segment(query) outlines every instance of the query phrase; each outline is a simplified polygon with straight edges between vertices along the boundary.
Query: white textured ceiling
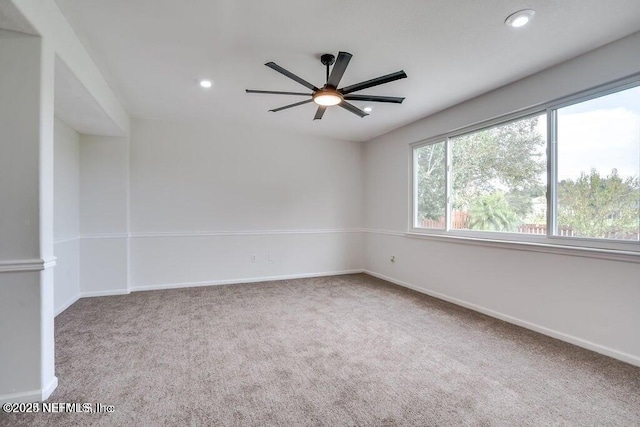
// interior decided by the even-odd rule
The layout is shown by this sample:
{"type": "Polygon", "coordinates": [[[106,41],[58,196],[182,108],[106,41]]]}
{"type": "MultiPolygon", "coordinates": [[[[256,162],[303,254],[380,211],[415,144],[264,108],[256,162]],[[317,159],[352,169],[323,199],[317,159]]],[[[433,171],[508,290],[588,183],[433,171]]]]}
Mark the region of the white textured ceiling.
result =
{"type": "MultiPolygon", "coordinates": [[[[297,132],[363,141],[553,65],[640,30],[640,0],[403,0],[243,1],[237,0],[56,0],[59,6],[126,108],[136,117],[181,121],[208,119],[275,127],[297,132]],[[244,88],[306,92],[305,87],[262,65],[273,61],[317,86],[324,83],[324,69],[318,58],[323,52],[336,54],[340,49],[354,54],[340,86],[344,86],[403,69],[409,78],[357,93],[407,97],[403,105],[375,104],[371,115],[362,119],[338,107],[329,108],[321,121],[313,121],[314,103],[271,114],[269,109],[300,101],[300,97],[246,94],[244,88]],[[502,23],[509,14],[523,8],[535,8],[536,14],[530,26],[515,30],[502,23]],[[206,92],[196,82],[199,77],[211,77],[216,85],[206,92]]],[[[362,108],[365,103],[352,102],[362,108]]]]}

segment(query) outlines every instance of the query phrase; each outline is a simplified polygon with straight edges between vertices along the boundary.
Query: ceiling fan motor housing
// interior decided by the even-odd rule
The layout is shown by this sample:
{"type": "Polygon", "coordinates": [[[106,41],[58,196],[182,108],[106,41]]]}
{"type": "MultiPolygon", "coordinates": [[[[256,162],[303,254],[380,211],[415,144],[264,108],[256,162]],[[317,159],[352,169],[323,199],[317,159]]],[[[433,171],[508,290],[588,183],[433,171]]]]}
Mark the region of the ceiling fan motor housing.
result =
{"type": "Polygon", "coordinates": [[[331,54],[323,54],[321,57],[321,63],[326,66],[330,66],[334,64],[335,62],[335,56],[331,54]]]}

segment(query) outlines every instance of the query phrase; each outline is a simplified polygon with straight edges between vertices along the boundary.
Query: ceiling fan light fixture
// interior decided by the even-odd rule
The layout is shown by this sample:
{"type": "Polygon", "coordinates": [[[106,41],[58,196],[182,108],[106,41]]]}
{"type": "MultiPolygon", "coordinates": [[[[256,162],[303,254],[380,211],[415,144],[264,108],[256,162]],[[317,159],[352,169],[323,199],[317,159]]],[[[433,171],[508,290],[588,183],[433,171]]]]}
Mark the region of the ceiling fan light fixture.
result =
{"type": "Polygon", "coordinates": [[[322,89],[313,94],[313,101],[317,104],[321,106],[331,106],[340,104],[344,100],[341,94],[335,90],[331,89],[322,89]]]}

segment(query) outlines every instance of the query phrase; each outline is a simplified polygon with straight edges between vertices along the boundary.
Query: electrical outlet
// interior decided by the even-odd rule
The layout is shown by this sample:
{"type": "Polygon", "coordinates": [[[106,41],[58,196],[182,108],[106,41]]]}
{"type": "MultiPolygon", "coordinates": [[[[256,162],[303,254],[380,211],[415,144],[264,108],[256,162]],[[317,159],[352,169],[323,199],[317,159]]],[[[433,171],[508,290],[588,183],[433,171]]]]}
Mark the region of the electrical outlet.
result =
{"type": "Polygon", "coordinates": [[[256,262],[257,260],[257,256],[254,254],[252,254],[251,257],[251,262],[256,262]]]}

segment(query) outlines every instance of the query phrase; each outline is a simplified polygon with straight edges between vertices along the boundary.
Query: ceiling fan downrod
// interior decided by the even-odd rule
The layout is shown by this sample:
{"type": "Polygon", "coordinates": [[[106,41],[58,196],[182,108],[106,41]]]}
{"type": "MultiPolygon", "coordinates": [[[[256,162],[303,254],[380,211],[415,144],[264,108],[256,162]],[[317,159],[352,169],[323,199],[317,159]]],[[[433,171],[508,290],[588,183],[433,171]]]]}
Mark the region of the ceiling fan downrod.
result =
{"type": "Polygon", "coordinates": [[[330,66],[334,64],[335,62],[335,56],[331,54],[323,54],[321,57],[321,63],[326,66],[326,82],[327,84],[329,79],[330,73],[330,66]]]}

